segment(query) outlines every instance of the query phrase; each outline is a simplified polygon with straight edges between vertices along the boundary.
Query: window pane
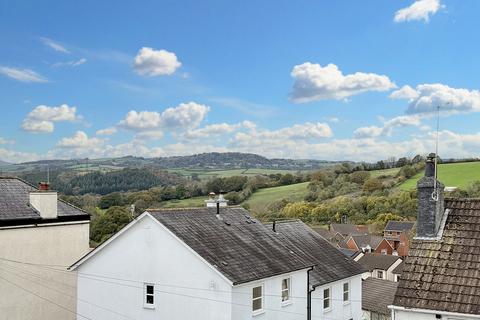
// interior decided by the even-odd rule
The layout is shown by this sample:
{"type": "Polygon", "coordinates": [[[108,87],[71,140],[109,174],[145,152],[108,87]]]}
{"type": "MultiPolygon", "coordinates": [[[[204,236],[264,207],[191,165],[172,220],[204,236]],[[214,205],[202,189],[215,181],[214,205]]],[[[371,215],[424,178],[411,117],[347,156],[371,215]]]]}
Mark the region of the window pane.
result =
{"type": "Polygon", "coordinates": [[[344,301],[348,301],[349,299],[349,294],[347,290],[345,293],[344,291],[343,298],[344,301]]]}
{"type": "Polygon", "coordinates": [[[146,293],[149,294],[153,294],[154,292],[154,286],[152,285],[147,285],[146,288],[146,293]]]}
{"type": "Polygon", "coordinates": [[[252,303],[253,311],[254,311],[262,309],[262,299],[261,298],[253,300],[253,305],[252,303]]]}
{"type": "Polygon", "coordinates": [[[348,286],[349,284],[348,283],[344,283],[343,285],[343,289],[344,291],[348,291],[349,290],[348,286]]]}
{"type": "Polygon", "coordinates": [[[330,306],[330,301],[329,299],[325,299],[323,304],[323,308],[326,309],[328,309],[330,306]]]}
{"type": "Polygon", "coordinates": [[[289,288],[289,284],[290,280],[288,277],[287,279],[283,279],[282,282],[282,290],[288,289],[289,288]]]}
{"type": "Polygon", "coordinates": [[[154,296],[152,295],[147,295],[146,298],[146,303],[149,304],[154,304],[154,296]]]}
{"type": "Polygon", "coordinates": [[[288,290],[283,290],[282,293],[282,301],[288,301],[289,299],[289,294],[288,290]]]}
{"type": "Polygon", "coordinates": [[[253,288],[253,298],[257,298],[262,296],[262,287],[261,286],[253,288]]]}
{"type": "Polygon", "coordinates": [[[324,289],[324,299],[327,298],[329,298],[330,294],[330,289],[324,289]]]}

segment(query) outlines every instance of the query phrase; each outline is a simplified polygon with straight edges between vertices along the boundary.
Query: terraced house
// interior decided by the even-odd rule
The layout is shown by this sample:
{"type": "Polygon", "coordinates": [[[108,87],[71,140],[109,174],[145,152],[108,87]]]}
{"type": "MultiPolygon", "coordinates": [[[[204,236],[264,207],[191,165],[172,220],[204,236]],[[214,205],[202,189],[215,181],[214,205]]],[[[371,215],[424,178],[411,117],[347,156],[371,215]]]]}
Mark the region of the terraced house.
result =
{"type": "Polygon", "coordinates": [[[49,189],[49,184],[41,183],[38,189],[17,178],[0,177],[0,319],[26,320],[35,319],[45,320],[58,319],[76,319],[76,277],[67,271],[68,266],[89,251],[89,231],[90,215],[83,211],[59,199],[56,192],[49,189]]]}
{"type": "Polygon", "coordinates": [[[392,308],[392,319],[400,320],[433,319],[450,319],[455,320],[480,319],[480,199],[443,199],[443,193],[444,185],[435,179],[434,168],[434,161],[431,156],[427,161],[425,177],[418,181],[419,206],[416,238],[412,241],[409,253],[404,263],[402,272],[392,308]]]}
{"type": "Polygon", "coordinates": [[[117,319],[121,316],[128,319],[231,319],[235,320],[256,319],[260,320],[305,319],[361,319],[361,274],[364,270],[355,262],[347,258],[315,232],[299,221],[269,225],[264,225],[251,217],[248,211],[239,207],[222,207],[218,206],[189,209],[148,210],[107,241],[72,265],[71,270],[78,274],[78,298],[77,303],[79,315],[94,319],[117,319]],[[93,300],[101,305],[96,307],[84,302],[93,300]]]}

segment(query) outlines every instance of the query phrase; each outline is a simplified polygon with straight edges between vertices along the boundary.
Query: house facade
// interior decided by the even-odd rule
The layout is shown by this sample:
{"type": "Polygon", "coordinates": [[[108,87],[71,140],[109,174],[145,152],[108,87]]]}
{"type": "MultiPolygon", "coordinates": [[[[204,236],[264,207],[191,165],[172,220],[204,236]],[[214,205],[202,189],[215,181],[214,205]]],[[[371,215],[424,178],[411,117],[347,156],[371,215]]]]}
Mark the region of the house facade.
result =
{"type": "MultiPolygon", "coordinates": [[[[328,310],[316,310],[325,302],[314,299],[309,300],[310,292],[317,278],[314,257],[300,250],[285,238],[284,233],[279,233],[251,218],[246,209],[235,207],[217,208],[209,208],[162,210],[148,210],[99,247],[72,265],[71,270],[78,276],[78,295],[77,308],[79,315],[97,319],[116,319],[120,317],[137,319],[263,319],[267,320],[282,319],[306,319],[310,309],[313,318],[330,318],[335,307],[333,303],[341,284],[331,283],[332,293],[328,310]],[[101,306],[94,307],[89,301],[101,302],[101,306]]],[[[361,291],[355,279],[346,278],[345,282],[351,281],[350,297],[361,300],[361,291]]],[[[343,308],[334,314],[337,319],[351,319],[351,312],[345,313],[345,317],[337,318],[343,308]]],[[[323,241],[344,259],[341,253],[317,235],[323,241]]],[[[357,264],[352,261],[352,266],[361,272],[357,264]]],[[[360,319],[361,314],[352,318],[360,319]]]]}
{"type": "Polygon", "coordinates": [[[406,221],[389,221],[386,226],[384,230],[384,238],[387,239],[393,249],[394,253],[399,256],[404,257],[408,254],[410,240],[409,235],[413,228],[415,223],[406,221]]]}
{"type": "Polygon", "coordinates": [[[367,271],[363,273],[362,279],[366,279],[372,277],[385,280],[394,281],[398,281],[397,277],[394,271],[402,262],[402,259],[397,256],[385,255],[381,254],[369,253],[361,253],[353,259],[364,267],[367,271]]]}
{"type": "Polygon", "coordinates": [[[444,187],[435,177],[435,155],[431,153],[426,162],[425,176],[417,182],[418,196],[418,218],[416,236],[413,240],[407,257],[403,265],[400,279],[394,301],[391,307],[393,319],[399,320],[434,319],[450,319],[454,320],[471,319],[480,319],[480,199],[444,199],[443,191],[444,187]]]}
{"type": "Polygon", "coordinates": [[[90,215],[83,211],[57,198],[57,193],[48,189],[48,184],[42,184],[38,190],[20,179],[1,177],[0,183],[0,319],[76,319],[76,278],[67,272],[67,267],[81,256],[89,252],[89,229],[90,215]]]}

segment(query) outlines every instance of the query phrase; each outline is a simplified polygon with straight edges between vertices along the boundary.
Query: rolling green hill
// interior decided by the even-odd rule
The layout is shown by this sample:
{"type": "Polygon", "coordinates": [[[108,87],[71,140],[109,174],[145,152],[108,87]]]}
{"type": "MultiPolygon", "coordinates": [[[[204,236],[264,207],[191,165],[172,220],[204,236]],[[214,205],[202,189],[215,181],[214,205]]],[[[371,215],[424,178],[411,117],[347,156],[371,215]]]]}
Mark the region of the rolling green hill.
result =
{"type": "Polygon", "coordinates": [[[308,186],[309,182],[301,183],[276,187],[260,189],[254,193],[252,195],[245,203],[249,205],[250,209],[254,212],[262,211],[268,207],[271,204],[277,201],[284,199],[291,201],[299,201],[303,200],[308,191],[308,186]]]}
{"type": "MultiPolygon", "coordinates": [[[[464,188],[471,182],[476,180],[480,180],[480,162],[465,162],[463,163],[440,164],[438,171],[438,178],[445,186],[454,187],[464,188]]],[[[405,190],[410,190],[415,188],[418,180],[422,177],[424,173],[422,172],[407,180],[399,186],[400,189],[405,190]]]]}

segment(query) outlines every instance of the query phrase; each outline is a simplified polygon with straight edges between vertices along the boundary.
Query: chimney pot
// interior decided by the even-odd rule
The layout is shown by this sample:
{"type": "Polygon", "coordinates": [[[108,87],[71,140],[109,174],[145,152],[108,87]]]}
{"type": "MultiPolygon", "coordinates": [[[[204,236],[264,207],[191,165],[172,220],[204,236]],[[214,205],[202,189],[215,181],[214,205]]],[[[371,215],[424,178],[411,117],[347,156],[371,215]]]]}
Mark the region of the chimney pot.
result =
{"type": "Polygon", "coordinates": [[[434,153],[430,153],[426,159],[425,174],[426,177],[434,177],[435,175],[435,162],[436,156],[434,153]]]}
{"type": "Polygon", "coordinates": [[[50,187],[49,183],[45,182],[39,182],[38,186],[38,190],[41,191],[47,191],[51,188],[50,187]]]}

